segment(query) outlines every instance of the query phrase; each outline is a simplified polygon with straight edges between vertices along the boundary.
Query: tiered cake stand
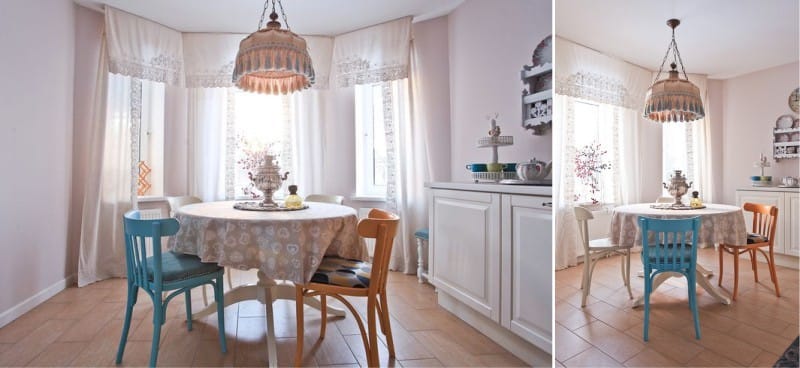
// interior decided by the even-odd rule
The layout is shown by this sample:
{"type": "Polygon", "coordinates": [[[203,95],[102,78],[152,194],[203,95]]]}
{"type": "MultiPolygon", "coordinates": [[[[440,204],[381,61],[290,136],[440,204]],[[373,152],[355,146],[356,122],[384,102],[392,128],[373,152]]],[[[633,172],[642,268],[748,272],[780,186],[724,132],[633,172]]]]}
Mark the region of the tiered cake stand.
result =
{"type": "MultiPolygon", "coordinates": [[[[479,138],[476,146],[480,148],[488,147],[492,147],[492,158],[491,163],[496,164],[498,163],[498,147],[513,145],[513,136],[503,136],[499,135],[499,127],[497,127],[495,119],[491,119],[491,125],[490,136],[479,138]],[[491,134],[494,132],[498,133],[495,135],[491,134]]],[[[502,169],[498,172],[472,172],[472,177],[475,182],[484,181],[489,181],[498,182],[505,179],[516,179],[517,175],[515,171],[507,172],[502,169]]]]}

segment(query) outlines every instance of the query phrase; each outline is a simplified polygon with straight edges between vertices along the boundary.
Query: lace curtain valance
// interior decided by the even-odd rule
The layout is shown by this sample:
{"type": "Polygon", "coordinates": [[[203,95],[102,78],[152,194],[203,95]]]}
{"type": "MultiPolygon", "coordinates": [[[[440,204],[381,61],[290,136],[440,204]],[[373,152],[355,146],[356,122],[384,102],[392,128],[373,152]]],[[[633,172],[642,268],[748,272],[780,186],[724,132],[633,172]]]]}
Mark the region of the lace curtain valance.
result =
{"type": "Polygon", "coordinates": [[[334,85],[338,87],[346,87],[358,84],[365,84],[389,81],[408,77],[408,70],[411,30],[411,18],[407,17],[348,33],[335,38],[333,50],[332,77],[334,85]]]}
{"type": "Polygon", "coordinates": [[[109,72],[172,85],[182,85],[184,77],[183,66],[183,49],[181,33],[152,21],[106,6],[105,15],[105,24],[108,53],[108,62],[109,72]]]}
{"type": "Polygon", "coordinates": [[[639,111],[643,106],[645,94],[652,81],[652,75],[651,71],[604,54],[560,37],[556,37],[554,51],[558,66],[554,72],[557,87],[555,93],[567,96],[586,99],[592,101],[632,109],[639,111]]]}
{"type": "Polygon", "coordinates": [[[615,79],[589,72],[578,72],[564,79],[559,79],[556,84],[556,93],[567,96],[589,100],[595,102],[634,109],[639,109],[634,100],[630,95],[628,91],[620,81],[615,79]]]}

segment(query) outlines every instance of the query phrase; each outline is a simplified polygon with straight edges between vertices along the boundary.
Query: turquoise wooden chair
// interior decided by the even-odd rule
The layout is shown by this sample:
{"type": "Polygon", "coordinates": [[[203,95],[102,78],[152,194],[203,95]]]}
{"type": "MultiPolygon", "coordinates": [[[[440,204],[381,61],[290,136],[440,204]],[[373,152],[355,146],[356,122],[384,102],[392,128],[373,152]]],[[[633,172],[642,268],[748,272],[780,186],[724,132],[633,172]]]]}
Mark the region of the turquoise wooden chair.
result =
{"type": "Polygon", "coordinates": [[[149,366],[154,367],[157,360],[161,327],[165,321],[167,304],[175,297],[183,293],[185,297],[188,330],[192,331],[191,288],[207,284],[213,285],[217,309],[219,336],[222,352],[227,352],[224,322],[223,277],[224,269],[217,264],[201,262],[197,256],[170,252],[162,252],[161,237],[177,234],[180,224],[173,218],[141,220],[139,211],[134,210],[126,213],[123,218],[124,224],[128,292],[124,325],[116,359],[117,364],[121,363],[128,335],[134,305],[137,301],[139,287],[143,289],[153,301],[153,322],[154,326],[149,366]],[[152,245],[152,256],[147,256],[148,244],[152,245]],[[170,292],[166,297],[162,297],[163,291],[170,292]]]}
{"type": "Polygon", "coordinates": [[[701,338],[696,297],[696,284],[697,238],[701,222],[699,216],[685,219],[654,219],[640,216],[638,220],[642,236],[642,250],[641,255],[644,268],[645,285],[644,298],[644,318],[643,337],[644,341],[648,341],[649,318],[650,312],[650,295],[652,291],[653,280],[656,275],[663,272],[677,272],[683,274],[687,279],[689,305],[693,315],[696,340],[701,338]]]}

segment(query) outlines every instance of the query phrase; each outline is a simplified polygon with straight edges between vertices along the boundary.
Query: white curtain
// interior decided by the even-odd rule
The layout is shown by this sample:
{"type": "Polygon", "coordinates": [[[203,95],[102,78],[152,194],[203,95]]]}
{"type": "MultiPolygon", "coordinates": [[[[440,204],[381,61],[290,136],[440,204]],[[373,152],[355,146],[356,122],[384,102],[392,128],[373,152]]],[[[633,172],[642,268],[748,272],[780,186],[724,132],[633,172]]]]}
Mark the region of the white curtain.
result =
{"type": "Polygon", "coordinates": [[[418,229],[427,226],[426,201],[423,184],[430,177],[426,150],[427,144],[426,123],[420,117],[419,109],[423,107],[421,91],[414,82],[414,71],[409,72],[410,57],[412,53],[411,18],[407,17],[335,37],[334,41],[331,80],[339,88],[362,84],[380,83],[383,97],[382,104],[387,155],[387,180],[386,209],[399,214],[401,220],[390,261],[390,269],[412,274],[416,271],[417,253],[413,233],[418,229]],[[412,94],[409,88],[415,88],[412,94]]]}
{"type": "Polygon", "coordinates": [[[124,212],[136,207],[136,180],[138,173],[139,128],[142,117],[142,80],[172,84],[182,84],[183,78],[182,43],[180,33],[155,23],[106,6],[105,19],[105,32],[102,44],[93,107],[93,119],[90,125],[91,133],[90,152],[84,202],[82,209],[78,280],[79,287],[110,277],[124,277],[126,273],[122,219],[124,212]]]}
{"type": "Polygon", "coordinates": [[[705,112],[705,118],[686,124],[688,143],[690,144],[692,163],[691,161],[693,179],[696,184],[694,190],[700,191],[701,197],[704,202],[713,203],[713,188],[714,183],[712,161],[711,123],[712,119],[707,87],[707,77],[693,74],[688,77],[700,90],[702,100],[705,112]]]}
{"type": "Polygon", "coordinates": [[[93,118],[90,125],[91,134],[88,177],[86,179],[85,195],[82,213],[78,279],[78,285],[83,286],[110,277],[122,277],[126,275],[123,231],[121,219],[124,212],[131,209],[133,193],[131,159],[131,110],[130,106],[131,78],[108,74],[105,42],[103,42],[93,105],[93,118]],[[111,111],[118,112],[110,115],[111,111]]]}
{"type": "Polygon", "coordinates": [[[228,88],[188,88],[188,152],[187,157],[188,163],[188,194],[198,197],[205,201],[213,201],[233,198],[233,182],[232,171],[228,171],[229,162],[227,153],[230,151],[228,137],[232,139],[233,132],[229,125],[229,98],[232,94],[228,88]]]}
{"type": "Polygon", "coordinates": [[[575,105],[581,101],[588,101],[597,105],[597,115],[607,129],[599,134],[602,145],[608,152],[605,160],[611,164],[611,168],[603,173],[605,180],[603,199],[609,205],[641,202],[641,147],[638,142],[641,106],[643,97],[649,82],[649,71],[610,57],[557,37],[555,51],[559,65],[556,69],[556,92],[554,98],[554,120],[559,122],[554,130],[554,156],[558,162],[554,165],[555,221],[555,268],[560,269],[575,265],[583,250],[577,236],[577,227],[572,208],[584,200],[575,198],[579,186],[575,171],[575,160],[578,149],[571,138],[582,125],[576,118],[575,105]]]}

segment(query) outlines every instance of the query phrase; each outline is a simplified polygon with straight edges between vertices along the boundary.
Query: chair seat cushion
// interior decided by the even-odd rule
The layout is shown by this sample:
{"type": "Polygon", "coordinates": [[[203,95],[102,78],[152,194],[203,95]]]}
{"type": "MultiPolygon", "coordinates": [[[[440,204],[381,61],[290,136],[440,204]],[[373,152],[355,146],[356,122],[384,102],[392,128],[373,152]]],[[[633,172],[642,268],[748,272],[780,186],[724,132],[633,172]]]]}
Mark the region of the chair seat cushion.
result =
{"type": "Polygon", "coordinates": [[[370,283],[371,267],[370,263],[342,258],[336,257],[324,257],[319,267],[313,276],[311,282],[338,286],[358,288],[368,288],[370,283]]]}
{"type": "Polygon", "coordinates": [[[768,242],[768,237],[758,234],[752,233],[748,233],[747,236],[747,244],[753,244],[757,243],[768,242]]]}
{"type": "Polygon", "coordinates": [[[414,234],[414,235],[416,238],[420,238],[426,240],[430,239],[429,238],[429,232],[427,228],[423,229],[421,229],[416,231],[414,234]]]}
{"type": "Polygon", "coordinates": [[[683,257],[682,262],[687,263],[691,262],[692,251],[691,244],[686,244],[686,247],[681,250],[681,254],[676,256],[671,255],[676,252],[671,249],[675,246],[671,244],[660,244],[657,246],[650,246],[648,252],[649,263],[670,263],[679,261],[681,256],[683,257]],[[659,257],[658,253],[662,248],[667,255],[659,257]]]}
{"type": "MultiPolygon", "coordinates": [[[[211,274],[224,269],[216,263],[207,263],[201,262],[200,258],[194,255],[171,252],[161,253],[162,267],[162,278],[163,282],[174,282],[186,280],[194,277],[211,274]]],[[[153,257],[147,257],[148,277],[150,281],[154,280],[153,272],[154,268],[154,261],[153,257]]]]}

